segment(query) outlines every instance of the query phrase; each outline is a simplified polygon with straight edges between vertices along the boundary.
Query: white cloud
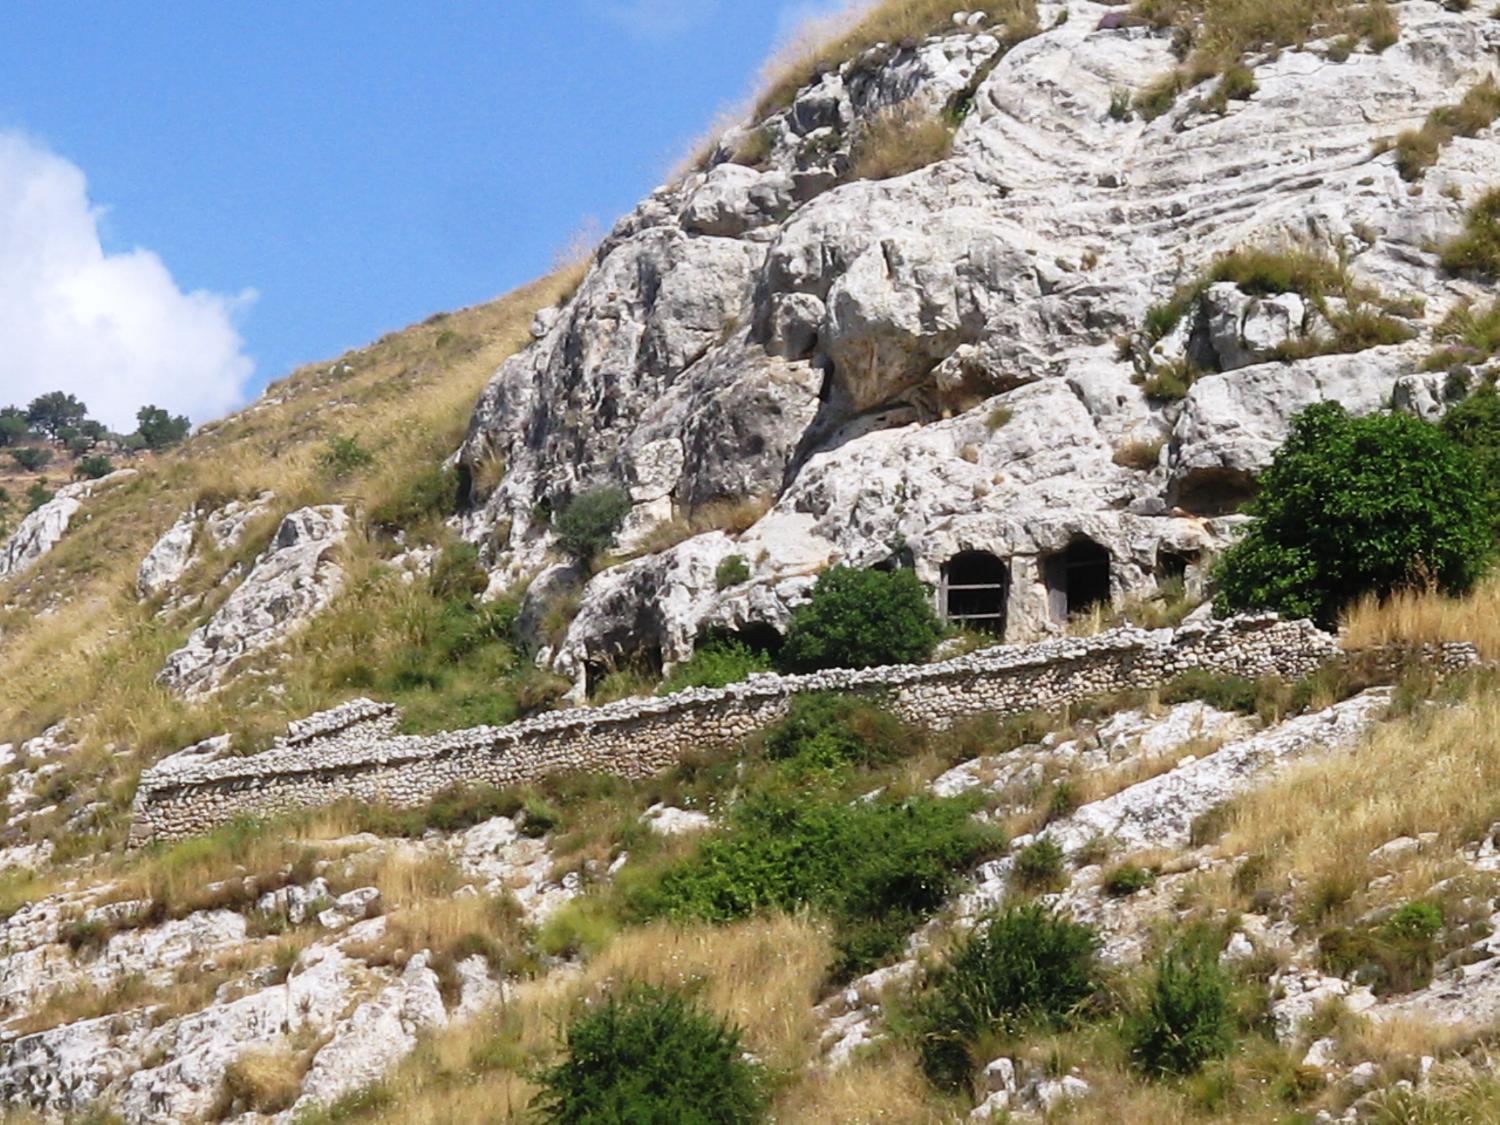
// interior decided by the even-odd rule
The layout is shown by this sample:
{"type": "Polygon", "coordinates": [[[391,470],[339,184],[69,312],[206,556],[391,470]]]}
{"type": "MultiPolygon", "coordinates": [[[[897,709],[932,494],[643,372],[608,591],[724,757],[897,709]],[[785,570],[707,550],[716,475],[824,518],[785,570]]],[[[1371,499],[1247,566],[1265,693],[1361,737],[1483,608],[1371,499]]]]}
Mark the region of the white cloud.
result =
{"type": "Polygon", "coordinates": [[[181,292],[157,254],[143,248],[109,255],[102,247],[98,227],[100,211],[89,203],[85,176],[77,166],[16,132],[0,132],[0,404],[20,404],[46,391],[63,390],[81,397],[97,419],[123,432],[134,428],[136,409],[150,402],[200,421],[218,416],[242,402],[253,370],[234,319],[255,298],[253,290],[233,297],[204,291],[181,292]]]}
{"type": "Polygon", "coordinates": [[[683,34],[719,8],[719,0],[617,0],[606,9],[609,17],[632,33],[653,38],[668,37],[683,34]]]}

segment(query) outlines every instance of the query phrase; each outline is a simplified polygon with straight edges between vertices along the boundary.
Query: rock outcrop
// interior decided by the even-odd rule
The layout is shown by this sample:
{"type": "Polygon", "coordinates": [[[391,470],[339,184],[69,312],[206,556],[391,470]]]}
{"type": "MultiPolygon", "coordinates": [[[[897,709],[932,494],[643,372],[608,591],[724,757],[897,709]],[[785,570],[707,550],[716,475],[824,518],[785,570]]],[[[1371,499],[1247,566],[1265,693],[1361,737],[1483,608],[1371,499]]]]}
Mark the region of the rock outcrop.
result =
{"type": "Polygon", "coordinates": [[[61,540],[84,503],[96,490],[136,476],[135,470],[123,469],[96,480],[80,481],[61,487],[52,498],[27,515],[0,548],[0,581],[19,575],[34,566],[61,540]]]}
{"type": "Polygon", "coordinates": [[[334,557],[349,528],[348,514],[340,505],[305,508],[285,516],[271,543],[241,584],[210,619],[192,633],[185,645],[170,655],[159,677],[161,683],[179,693],[193,698],[213,692],[235,661],[270,646],[326,606],[342,586],[343,574],[334,557]]]}
{"type": "Polygon", "coordinates": [[[1248,295],[1221,283],[1202,298],[1215,368],[1180,403],[1149,399],[1117,340],[1139,332],[1147,312],[1227,250],[1298,243],[1344,259],[1362,285],[1426,313],[1404,312],[1406,331],[1423,333],[1475,287],[1440,271],[1433,245],[1458,228],[1467,201],[1500,178],[1500,150],[1461,138],[1446,148],[1417,195],[1376,145],[1494,71],[1500,28],[1484,14],[1418,2],[1399,5],[1400,41],[1331,59],[1324,43],[1250,59],[1257,90],[1248,100],[1211,105],[1203,88],[1151,122],[1118,113],[1119,98],[1176,66],[1170,35],[1121,19],[1112,5],[1075,0],[1040,5],[1043,31],[1017,44],[977,23],[918,45],[878,47],[819,77],[780,112],[730,131],[702,169],[656,192],[610,232],[575,297],[538,320],[535,344],[502,367],[482,396],[458,462],[472,483],[506,469],[490,495],[472,495],[464,532],[483,549],[497,588],[544,568],[552,538],[546,515],[594,485],[625,487],[634,505],[622,543],[643,543],[649,529],[683,525],[686,542],[594,576],[561,649],[543,654],[581,685],[589,668],[647,656],[668,665],[687,656],[705,627],[781,626],[817,567],[901,557],[935,586],[956,554],[981,550],[1001,561],[1009,579],[1008,637],[1052,631],[1068,608],[1048,567],[1081,540],[1108,554],[1110,592],[1125,595],[1179,574],[1228,540],[1233,522],[1211,518],[1244,500],[1298,408],[1331,397],[1360,412],[1383,406],[1429,345],[1422,341],[1280,363],[1278,348],[1315,332],[1313,311],[1298,293],[1248,295]],[[887,181],[851,179],[861,137],[878,114],[898,106],[916,114],[966,109],[950,158],[887,181]],[[750,581],[720,591],[714,568],[731,554],[747,561],[750,581]],[[721,505],[748,496],[770,507],[747,531],[721,505]],[[753,167],[734,162],[748,148],[765,155],[753,167]]]}
{"type": "Polygon", "coordinates": [[[170,595],[177,583],[201,560],[204,547],[219,551],[229,550],[240,542],[251,520],[268,509],[274,494],[264,493],[251,500],[234,500],[214,510],[203,512],[196,509],[184,512],[160,538],[142,562],[138,572],[136,586],[140,597],[149,598],[170,595]]]}

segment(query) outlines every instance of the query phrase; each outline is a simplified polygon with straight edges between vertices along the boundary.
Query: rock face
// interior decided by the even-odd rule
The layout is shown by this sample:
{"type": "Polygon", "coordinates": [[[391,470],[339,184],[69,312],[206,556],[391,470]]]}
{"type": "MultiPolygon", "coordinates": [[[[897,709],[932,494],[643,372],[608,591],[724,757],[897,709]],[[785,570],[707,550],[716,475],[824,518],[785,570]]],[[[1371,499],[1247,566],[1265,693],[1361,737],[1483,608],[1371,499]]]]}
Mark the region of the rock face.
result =
{"type": "Polygon", "coordinates": [[[877,48],[820,78],[767,120],[731,130],[702,170],[656,192],[610,232],[575,297],[538,320],[534,345],[501,368],[483,395],[458,461],[471,480],[502,478],[489,495],[472,495],[464,532],[483,549],[497,588],[542,569],[552,540],[545,515],[594,485],[625,487],[634,503],[626,543],[670,520],[690,520],[697,537],[592,578],[561,650],[544,654],[581,684],[588,668],[635,656],[680,661],[706,626],[781,625],[818,567],[902,557],[935,586],[958,554],[984,551],[1002,572],[1008,638],[1052,631],[1068,609],[1066,552],[1077,543],[1105,556],[1113,596],[1150,588],[1224,543],[1232,525],[1209,518],[1245,498],[1298,408],[1332,397],[1361,412],[1387,405],[1427,340],[1346,355],[1275,363],[1278,346],[1312,332],[1315,314],[1297,293],[1250,295],[1221,283],[1201,302],[1215,369],[1178,404],[1147,399],[1116,339],[1140,331],[1145,313],[1225,251],[1297,240],[1346,259],[1358,280],[1390,300],[1425,297],[1426,313],[1407,322],[1419,334],[1475,288],[1440,272],[1433,246],[1459,227],[1465,204],[1500,177],[1500,149],[1463,138],[1448,146],[1418,196],[1375,145],[1492,72],[1500,28],[1485,14],[1403,3],[1397,44],[1331,61],[1322,43],[1250,60],[1259,91],[1219,113],[1199,87],[1158,120],[1116,119],[1110,103],[1175,66],[1170,36],[1120,19],[1112,5],[1072,0],[1043,5],[1042,32],[1008,49],[980,23],[915,46],[877,48]],[[949,159],[883,182],[850,180],[851,153],[873,116],[896,105],[927,113],[971,102],[949,159]],[[743,535],[717,502],[747,497],[771,506],[743,535]],[[713,572],[732,553],[749,563],[750,581],[719,591],[713,572]],[[766,155],[755,168],[733,162],[746,145],[766,155]]]}
{"type": "Polygon", "coordinates": [[[158,597],[169,593],[180,579],[202,559],[201,548],[207,546],[217,550],[228,550],[239,543],[251,519],[265,511],[274,497],[272,493],[264,493],[252,500],[236,500],[210,512],[191,510],[183,513],[155,544],[142,562],[137,575],[137,590],[142,598],[158,597]]]}
{"type": "Polygon", "coordinates": [[[285,517],[269,547],[258,559],[247,577],[215,614],[191,635],[185,645],[170,655],[158,680],[173,690],[190,697],[204,696],[218,687],[231,665],[242,657],[268,647],[327,605],[342,585],[343,573],[333,558],[350,525],[346,511],[339,505],[304,508],[285,517]]]}
{"type": "Polygon", "coordinates": [[[81,481],[59,488],[53,498],[26,516],[0,548],[0,581],[21,574],[36,564],[60,541],[85,501],[99,488],[133,477],[136,470],[125,469],[112,473],[98,480],[81,481]]]}

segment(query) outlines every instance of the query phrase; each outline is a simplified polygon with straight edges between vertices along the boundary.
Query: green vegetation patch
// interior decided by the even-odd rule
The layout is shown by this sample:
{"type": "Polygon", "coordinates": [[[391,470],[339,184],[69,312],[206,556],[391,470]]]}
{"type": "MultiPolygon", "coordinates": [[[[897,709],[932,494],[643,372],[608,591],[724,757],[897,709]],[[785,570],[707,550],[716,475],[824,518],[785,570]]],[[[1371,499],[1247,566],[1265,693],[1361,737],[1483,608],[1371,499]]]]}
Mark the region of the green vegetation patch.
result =
{"type": "Polygon", "coordinates": [[[982,1037],[997,1030],[1009,1036],[1030,1027],[1057,1028],[1071,1023],[1098,987],[1097,955],[1100,942],[1093,928],[1067,920],[1037,903],[1009,908],[977,926],[946,963],[931,974],[914,1006],[912,1025],[924,1073],[940,1089],[955,1091],[967,1089],[977,1062],[972,1049],[982,1037]]]}
{"type": "Polygon", "coordinates": [[[859,668],[926,661],[946,630],[933,611],[930,594],[911,570],[884,571],[834,567],[821,573],[808,602],[794,610],[779,660],[785,671],[808,672],[829,668],[859,668]]]}
{"type": "Polygon", "coordinates": [[[567,1027],[564,1042],[565,1058],[536,1077],[541,1089],[532,1105],[542,1121],[565,1125],[620,1125],[627,1122],[662,1122],[743,1125],[764,1120],[768,1101],[762,1068],[745,1054],[742,1030],[698,1005],[681,992],[631,984],[577,1015],[567,1027]]]}
{"type": "Polygon", "coordinates": [[[1262,490],[1247,510],[1258,519],[1246,535],[1226,552],[1217,568],[1219,612],[1268,608],[1290,617],[1310,617],[1327,628],[1346,605],[1369,593],[1384,597],[1398,590],[1433,586],[1455,597],[1470,591],[1492,561],[1492,514],[1484,507],[1488,488],[1472,455],[1435,426],[1406,415],[1392,414],[1353,418],[1338,404],[1323,402],[1297,415],[1290,434],[1262,478],[1262,490]]]}
{"type": "Polygon", "coordinates": [[[639,916],[726,922],[764,911],[812,908],[828,913],[836,925],[837,975],[845,979],[876,965],[899,948],[903,938],[940,907],[963,873],[999,848],[996,833],[971,821],[972,802],[917,796],[902,800],[879,798],[851,803],[839,797],[763,792],[746,797],[731,810],[726,829],[701,843],[694,853],[633,889],[633,908],[639,916]]]}

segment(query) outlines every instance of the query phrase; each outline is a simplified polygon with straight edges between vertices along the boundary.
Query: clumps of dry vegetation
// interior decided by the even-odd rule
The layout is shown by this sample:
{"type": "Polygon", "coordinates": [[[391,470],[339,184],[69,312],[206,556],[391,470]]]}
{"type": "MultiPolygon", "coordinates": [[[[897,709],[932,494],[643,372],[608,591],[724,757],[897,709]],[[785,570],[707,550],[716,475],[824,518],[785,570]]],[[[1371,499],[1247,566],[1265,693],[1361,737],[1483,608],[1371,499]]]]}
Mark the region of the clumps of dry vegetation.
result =
{"type": "Polygon", "coordinates": [[[1168,300],[1151,307],[1145,315],[1139,340],[1121,346],[1136,359],[1140,380],[1151,397],[1170,400],[1183,397],[1202,372],[1188,355],[1172,364],[1156,364],[1147,368],[1144,352],[1169,335],[1195,309],[1210,285],[1232,282],[1244,295],[1265,297],[1291,292],[1302,297],[1321,323],[1303,324],[1303,334],[1281,345],[1272,358],[1289,361],[1320,355],[1357,352],[1372,347],[1408,342],[1417,333],[1403,320],[1419,314],[1414,302],[1388,299],[1355,278],[1344,257],[1320,247],[1296,241],[1277,247],[1245,247],[1220,255],[1199,277],[1179,287],[1168,300]]]}
{"type": "Polygon", "coordinates": [[[1381,141],[1376,151],[1395,150],[1397,167],[1402,177],[1409,182],[1419,180],[1430,166],[1436,163],[1443,148],[1459,137],[1473,137],[1491,125],[1500,114],[1500,86],[1491,75],[1470,88],[1458,103],[1439,107],[1430,113],[1420,128],[1404,131],[1392,140],[1381,141]]]}
{"type": "Polygon", "coordinates": [[[1361,3],[1350,0],[1136,0],[1132,10],[1136,17],[1173,34],[1174,49],[1182,63],[1142,91],[1135,100],[1135,109],[1148,120],[1167,112],[1181,93],[1221,75],[1220,87],[1208,98],[1207,107],[1222,113],[1229,100],[1246,98],[1253,90],[1253,77],[1243,65],[1247,56],[1307,45],[1312,40],[1331,39],[1330,57],[1340,62],[1362,43],[1378,53],[1396,42],[1400,34],[1395,14],[1386,0],[1361,3]]]}
{"type": "Polygon", "coordinates": [[[1500,189],[1490,189],[1468,210],[1463,231],[1441,249],[1441,262],[1444,268],[1455,273],[1472,273],[1488,279],[1500,278],[1500,189]]]}
{"type": "Polygon", "coordinates": [[[1500,581],[1492,577],[1466,598],[1452,598],[1433,590],[1410,590],[1398,592],[1383,600],[1371,596],[1360,600],[1343,616],[1342,633],[1346,645],[1358,649],[1387,646],[1412,647],[1452,641],[1474,643],[1485,660],[1500,660],[1500,581]]]}
{"type": "MultiPolygon", "coordinates": [[[[757,104],[754,117],[759,121],[790,105],[797,92],[824,74],[880,44],[914,45],[931,36],[952,30],[954,6],[951,0],[883,0],[869,10],[830,25],[826,23],[808,25],[803,35],[788,45],[768,69],[766,87],[757,104]]],[[[998,37],[1008,46],[1035,35],[1039,29],[1035,0],[981,0],[964,5],[966,11],[986,15],[985,31],[998,37]]]]}
{"type": "Polygon", "coordinates": [[[944,116],[931,113],[914,103],[908,102],[880,113],[862,126],[854,141],[849,178],[857,180],[884,180],[903,175],[946,159],[951,155],[955,130],[952,122],[944,116]]]}

